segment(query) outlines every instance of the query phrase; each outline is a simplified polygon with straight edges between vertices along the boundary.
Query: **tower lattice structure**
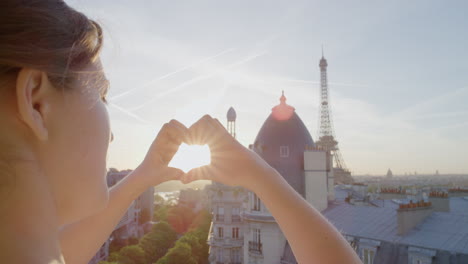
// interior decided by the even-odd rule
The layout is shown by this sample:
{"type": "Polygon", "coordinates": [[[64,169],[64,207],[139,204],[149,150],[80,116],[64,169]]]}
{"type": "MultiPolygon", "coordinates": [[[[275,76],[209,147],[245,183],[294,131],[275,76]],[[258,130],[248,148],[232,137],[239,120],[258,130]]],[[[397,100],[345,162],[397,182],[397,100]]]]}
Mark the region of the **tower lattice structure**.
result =
{"type": "Polygon", "coordinates": [[[329,92],[327,76],[327,68],[328,64],[323,54],[323,48],[322,51],[322,57],[319,64],[320,70],[320,106],[319,113],[320,117],[319,134],[319,140],[315,143],[320,147],[331,152],[335,161],[335,166],[333,167],[340,169],[344,172],[349,173],[338,146],[338,142],[335,137],[333,126],[329,97],[329,92]]]}

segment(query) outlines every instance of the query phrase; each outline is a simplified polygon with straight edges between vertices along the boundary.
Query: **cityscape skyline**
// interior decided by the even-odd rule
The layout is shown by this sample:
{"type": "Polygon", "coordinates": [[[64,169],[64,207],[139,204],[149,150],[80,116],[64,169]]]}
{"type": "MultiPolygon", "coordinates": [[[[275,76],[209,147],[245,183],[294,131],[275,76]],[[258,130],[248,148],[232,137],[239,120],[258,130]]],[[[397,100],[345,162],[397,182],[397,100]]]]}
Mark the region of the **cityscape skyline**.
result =
{"type": "Polygon", "coordinates": [[[336,134],[344,157],[353,174],[385,174],[390,167],[395,174],[414,173],[468,173],[468,139],[464,132],[468,127],[468,84],[464,72],[468,71],[467,37],[462,34],[468,23],[463,13],[465,3],[411,2],[399,1],[377,5],[369,1],[360,3],[316,2],[298,1],[293,3],[273,2],[258,2],[216,3],[212,0],[201,3],[170,3],[141,1],[130,7],[121,1],[103,2],[76,0],[67,3],[88,14],[103,25],[106,36],[102,59],[111,87],[108,98],[112,130],[116,138],[110,146],[108,166],[123,169],[137,167],[162,124],[175,117],[187,126],[207,112],[225,124],[225,113],[232,105],[238,113],[237,139],[245,146],[251,145],[259,129],[284,90],[289,103],[294,107],[317,142],[319,106],[319,62],[322,43],[329,65],[328,69],[331,103],[336,134]]]}

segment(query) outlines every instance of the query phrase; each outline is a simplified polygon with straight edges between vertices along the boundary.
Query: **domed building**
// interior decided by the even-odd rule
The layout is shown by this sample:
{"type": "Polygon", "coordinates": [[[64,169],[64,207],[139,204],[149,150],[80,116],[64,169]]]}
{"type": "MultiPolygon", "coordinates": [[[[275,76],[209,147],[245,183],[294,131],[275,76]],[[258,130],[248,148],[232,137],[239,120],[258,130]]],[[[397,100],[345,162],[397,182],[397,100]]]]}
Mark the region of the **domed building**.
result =
{"type": "MultiPolygon", "coordinates": [[[[272,112],[262,126],[254,142],[250,147],[254,151],[279,172],[291,186],[319,211],[327,208],[329,191],[333,191],[333,177],[331,167],[331,157],[325,151],[316,148],[313,140],[308,130],[296,112],[294,108],[286,103],[284,91],[280,98],[280,104],[272,108],[272,112]]],[[[244,263],[293,264],[297,263],[290,247],[278,225],[261,201],[254,192],[248,192],[248,203],[243,214],[244,232],[244,263]]]]}

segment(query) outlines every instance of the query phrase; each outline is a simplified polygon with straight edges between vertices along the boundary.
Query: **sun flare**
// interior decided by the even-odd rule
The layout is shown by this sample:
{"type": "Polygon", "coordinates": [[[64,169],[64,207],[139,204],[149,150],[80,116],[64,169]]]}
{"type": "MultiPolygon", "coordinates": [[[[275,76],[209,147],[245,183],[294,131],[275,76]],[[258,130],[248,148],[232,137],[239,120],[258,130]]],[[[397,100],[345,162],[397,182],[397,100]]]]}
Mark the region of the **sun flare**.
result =
{"type": "Polygon", "coordinates": [[[168,165],[168,166],[178,168],[185,172],[187,172],[194,168],[206,165],[209,165],[211,161],[210,152],[208,145],[188,145],[183,143],[168,165]]]}

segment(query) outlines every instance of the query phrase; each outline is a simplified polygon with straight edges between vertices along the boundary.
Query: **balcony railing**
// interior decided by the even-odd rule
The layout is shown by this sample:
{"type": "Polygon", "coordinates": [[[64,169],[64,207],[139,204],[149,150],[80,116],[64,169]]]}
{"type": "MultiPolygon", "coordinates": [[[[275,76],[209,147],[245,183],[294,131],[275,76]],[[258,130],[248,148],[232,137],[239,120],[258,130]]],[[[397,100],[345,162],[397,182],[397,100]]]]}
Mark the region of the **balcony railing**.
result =
{"type": "Polygon", "coordinates": [[[257,242],[249,241],[249,252],[253,252],[258,254],[262,254],[262,244],[261,242],[257,242]]]}
{"type": "Polygon", "coordinates": [[[224,214],[216,214],[216,221],[222,221],[220,222],[224,221],[224,214]]]}
{"type": "Polygon", "coordinates": [[[232,222],[241,222],[241,218],[240,215],[232,215],[232,222]]]}

